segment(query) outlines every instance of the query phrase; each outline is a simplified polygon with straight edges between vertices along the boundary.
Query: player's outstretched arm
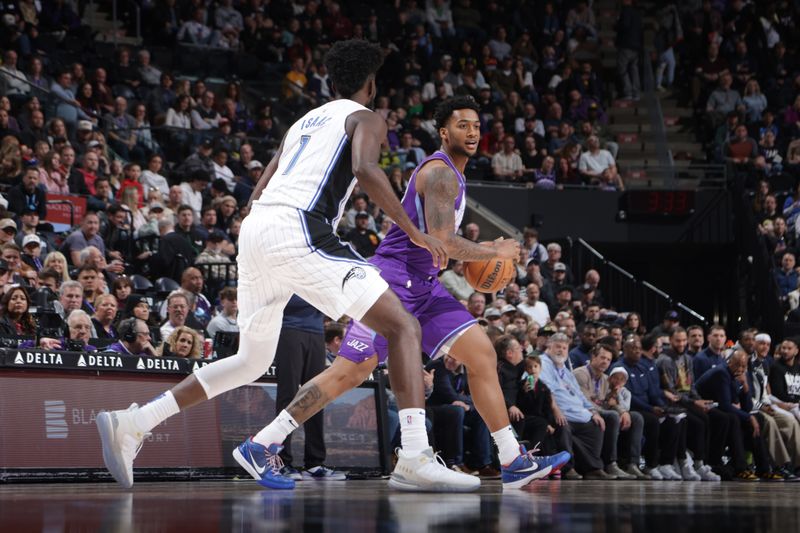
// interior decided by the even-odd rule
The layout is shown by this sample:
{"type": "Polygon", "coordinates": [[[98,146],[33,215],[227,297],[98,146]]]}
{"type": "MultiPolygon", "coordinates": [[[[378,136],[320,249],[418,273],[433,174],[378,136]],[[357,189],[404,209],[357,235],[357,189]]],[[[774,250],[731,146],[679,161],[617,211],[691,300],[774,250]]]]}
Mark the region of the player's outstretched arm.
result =
{"type": "Polygon", "coordinates": [[[383,118],[378,114],[368,111],[357,111],[348,118],[348,134],[352,141],[352,169],[361,187],[370,197],[409,237],[413,243],[429,250],[433,257],[434,265],[440,268],[447,267],[448,257],[444,244],[435,237],[421,232],[410,220],[394,193],[385,174],[377,163],[380,155],[381,144],[386,137],[387,127],[383,118]]]}
{"type": "Polygon", "coordinates": [[[446,164],[431,162],[424,166],[417,175],[417,191],[425,198],[425,215],[428,234],[436,237],[444,243],[449,257],[460,260],[473,261],[487,260],[497,257],[515,260],[519,257],[519,244],[513,240],[499,240],[492,243],[478,244],[455,234],[455,215],[454,204],[459,191],[459,184],[453,172],[446,164]]]}
{"type": "Polygon", "coordinates": [[[271,178],[277,169],[283,146],[283,138],[275,154],[266,167],[254,189],[248,202],[248,209],[252,207],[252,203],[259,198],[271,178]]]}

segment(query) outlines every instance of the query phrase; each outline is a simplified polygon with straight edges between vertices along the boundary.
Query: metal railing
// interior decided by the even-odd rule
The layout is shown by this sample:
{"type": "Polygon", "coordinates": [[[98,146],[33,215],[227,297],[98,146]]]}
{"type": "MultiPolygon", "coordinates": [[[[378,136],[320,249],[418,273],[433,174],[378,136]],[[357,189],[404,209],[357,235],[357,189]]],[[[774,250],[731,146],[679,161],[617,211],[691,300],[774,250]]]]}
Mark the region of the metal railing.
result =
{"type": "Polygon", "coordinates": [[[710,323],[704,316],[661,289],[643,279],[639,279],[632,273],[605,257],[582,238],[573,239],[569,238],[570,258],[573,275],[583,275],[589,268],[599,271],[601,282],[600,288],[602,292],[604,304],[621,312],[638,312],[642,317],[643,323],[651,326],[661,323],[664,314],[670,310],[676,310],[681,316],[681,324],[699,324],[705,326],[710,323]]]}

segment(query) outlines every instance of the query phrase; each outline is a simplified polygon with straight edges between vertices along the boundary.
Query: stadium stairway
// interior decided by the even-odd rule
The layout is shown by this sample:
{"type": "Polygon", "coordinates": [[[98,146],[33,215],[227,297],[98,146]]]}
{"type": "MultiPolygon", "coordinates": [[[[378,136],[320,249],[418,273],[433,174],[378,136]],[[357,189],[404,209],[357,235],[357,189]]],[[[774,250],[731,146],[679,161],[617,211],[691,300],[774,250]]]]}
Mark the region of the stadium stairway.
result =
{"type": "MultiPolygon", "coordinates": [[[[607,111],[609,119],[609,131],[620,148],[617,162],[624,180],[631,185],[644,180],[653,185],[659,185],[657,176],[664,173],[647,171],[656,167],[685,167],[705,163],[705,152],[692,131],[692,109],[681,107],[671,91],[660,92],[655,90],[654,73],[655,65],[648,59],[654,56],[654,41],[658,4],[654,2],[640,2],[639,6],[644,12],[644,40],[646,61],[641,65],[642,94],[638,101],[612,98],[607,111]]],[[[619,15],[617,3],[613,0],[601,0],[595,3],[601,46],[601,62],[604,79],[610,80],[609,94],[617,94],[616,49],[614,45],[614,26],[619,15]]]]}

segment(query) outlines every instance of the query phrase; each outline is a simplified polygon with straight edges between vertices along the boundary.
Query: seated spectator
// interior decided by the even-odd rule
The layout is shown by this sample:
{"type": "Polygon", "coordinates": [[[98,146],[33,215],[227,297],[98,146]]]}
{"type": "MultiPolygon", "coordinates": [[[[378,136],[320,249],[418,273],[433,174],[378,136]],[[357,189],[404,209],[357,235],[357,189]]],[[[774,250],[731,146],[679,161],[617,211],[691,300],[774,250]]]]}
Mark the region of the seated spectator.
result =
{"type": "Polygon", "coordinates": [[[694,377],[697,381],[706,372],[716,367],[724,364],[723,352],[726,341],[726,333],[724,328],[719,325],[713,325],[709,330],[707,338],[708,344],[707,348],[694,355],[692,360],[694,377]]]}
{"type": "Polygon", "coordinates": [[[566,365],[568,358],[569,336],[557,332],[549,338],[546,351],[542,358],[542,368],[541,379],[553,394],[558,410],[555,415],[556,421],[561,429],[558,441],[561,448],[569,452],[573,458],[563,467],[564,479],[581,479],[581,471],[587,478],[603,480],[617,479],[604,471],[601,455],[605,422],[599,413],[599,409],[586,399],[580,392],[580,387],[566,365]]]}
{"type": "Polygon", "coordinates": [[[722,123],[725,116],[732,111],[741,111],[744,107],[739,92],[731,88],[733,79],[730,73],[725,72],[719,78],[719,82],[718,86],[711,94],[708,99],[706,106],[706,111],[714,126],[722,123]]]}
{"type": "Polygon", "coordinates": [[[556,189],[556,178],[555,161],[553,157],[548,155],[543,158],[541,165],[541,167],[533,170],[532,179],[533,187],[537,189],[546,190],[552,190],[556,189]]]}
{"type": "Polygon", "coordinates": [[[211,264],[212,266],[202,267],[206,280],[210,286],[217,290],[221,287],[229,283],[235,283],[237,276],[237,269],[230,257],[223,251],[223,247],[225,240],[223,235],[218,232],[213,232],[208,235],[204,249],[196,258],[194,264],[199,265],[211,264]],[[227,268],[226,265],[232,265],[227,268]]]}
{"type": "Polygon", "coordinates": [[[216,46],[219,40],[219,33],[205,24],[206,10],[202,7],[197,7],[194,11],[191,19],[185,21],[180,28],[176,36],[178,41],[199,46],[216,46]]]}
{"type": "Polygon", "coordinates": [[[133,286],[130,278],[121,276],[112,282],[110,293],[115,297],[118,310],[121,312],[126,308],[127,300],[130,296],[133,290],[133,286]]]}
{"type": "MultiPolygon", "coordinates": [[[[606,409],[604,405],[609,395],[610,389],[608,377],[605,373],[608,369],[614,358],[613,350],[608,346],[603,344],[591,345],[590,352],[590,357],[589,363],[574,369],[573,373],[582,393],[590,402],[596,406],[605,423],[605,427],[603,440],[602,457],[605,468],[605,472],[620,479],[627,480],[636,479],[637,475],[633,471],[629,473],[619,468],[617,461],[617,444],[623,424],[623,414],[615,409],[606,409]]],[[[630,414],[624,428],[627,429],[630,424],[630,414]]]]}
{"type": "Polygon", "coordinates": [[[624,186],[618,172],[616,163],[608,150],[601,149],[598,137],[593,135],[589,138],[587,151],[581,154],[578,168],[585,181],[591,184],[597,185],[603,190],[624,190],[624,186]]]}
{"type": "Polygon", "coordinates": [[[208,334],[211,339],[215,338],[217,332],[239,332],[239,327],[237,322],[238,310],[237,288],[233,287],[225,287],[219,292],[219,297],[222,309],[209,323],[206,329],[208,334]]]}
{"type": "Polygon", "coordinates": [[[199,269],[193,267],[189,267],[183,271],[181,278],[181,288],[189,299],[191,315],[190,326],[200,325],[194,329],[202,329],[206,326],[213,316],[214,312],[214,308],[203,293],[203,289],[205,281],[203,276],[199,269]]]}
{"type": "Polygon", "coordinates": [[[252,160],[247,165],[247,171],[238,181],[233,191],[233,195],[240,207],[248,204],[253,191],[261,176],[264,168],[262,163],[256,160],[252,160]]]}
{"type": "Polygon", "coordinates": [[[374,219],[370,213],[369,215],[369,201],[366,194],[361,193],[353,196],[351,208],[345,213],[345,217],[343,217],[342,222],[345,231],[348,231],[356,227],[356,215],[362,212],[366,212],[368,216],[367,228],[377,233],[377,227],[374,219]]]}
{"type": "Polygon", "coordinates": [[[35,234],[31,234],[25,236],[22,240],[22,254],[21,258],[23,262],[37,272],[40,272],[43,268],[41,257],[42,240],[35,234]]]}
{"type": "Polygon", "coordinates": [[[94,303],[95,313],[92,319],[93,330],[92,334],[92,338],[109,339],[113,339],[117,338],[117,332],[114,323],[116,319],[118,310],[116,298],[113,294],[102,294],[96,298],[94,303]]]}
{"type": "Polygon", "coordinates": [[[145,157],[145,153],[141,146],[137,145],[137,137],[136,122],[133,116],[127,112],[127,107],[128,103],[125,97],[119,96],[114,101],[114,109],[112,113],[107,113],[104,117],[104,132],[107,139],[108,146],[116,152],[119,156],[125,160],[142,161],[145,157]]]}
{"type": "Polygon", "coordinates": [[[769,382],[772,395],[779,401],[792,404],[791,411],[800,421],[800,411],[797,406],[800,401],[800,358],[798,358],[798,344],[795,338],[787,338],[781,343],[776,354],[776,362],[770,367],[769,382]]]}
{"type": "Polygon", "coordinates": [[[161,356],[177,357],[193,359],[198,359],[202,358],[203,338],[194,330],[185,326],[179,326],[165,339],[157,354],[161,356]]]}
{"type": "Polygon", "coordinates": [[[361,257],[368,258],[374,255],[380,240],[377,235],[377,233],[369,228],[370,215],[366,212],[362,211],[355,215],[355,227],[344,236],[344,240],[349,241],[361,257]]]}
{"type": "MultiPolygon", "coordinates": [[[[233,256],[236,252],[235,247],[225,231],[218,227],[218,217],[217,210],[213,201],[212,204],[203,207],[200,225],[195,228],[198,235],[202,236],[204,242],[211,235],[216,235],[222,238],[221,242],[221,251],[229,256],[233,256]]],[[[220,202],[223,197],[220,196],[220,202]]]]}
{"type": "Polygon", "coordinates": [[[25,209],[34,209],[38,214],[40,219],[45,220],[47,213],[47,201],[45,189],[39,187],[40,179],[40,172],[37,166],[33,165],[25,168],[21,182],[10,189],[7,194],[9,211],[21,215],[25,209]]]}
{"type": "Polygon", "coordinates": [[[83,303],[83,286],[77,281],[68,280],[60,284],[59,291],[59,305],[55,307],[61,316],[64,321],[71,311],[81,308],[83,303]]]}
{"type": "Polygon", "coordinates": [[[748,136],[747,126],[741,124],[736,127],[734,136],[725,143],[722,148],[722,155],[725,161],[740,166],[751,166],[758,154],[758,145],[755,140],[748,136]]]}
{"type": "Polygon", "coordinates": [[[545,326],[550,320],[550,316],[548,307],[546,303],[539,300],[540,294],[540,287],[535,283],[530,283],[526,288],[526,300],[518,305],[517,309],[527,315],[541,327],[545,326]]]}
{"type": "Polygon", "coordinates": [[[492,479],[499,478],[499,472],[492,465],[491,448],[489,430],[475,408],[469,390],[466,371],[460,363],[449,355],[445,355],[429,364],[426,369],[433,374],[433,391],[426,403],[432,406],[447,405],[456,405],[464,410],[463,424],[470,429],[472,460],[479,476],[492,479]]]}
{"type": "Polygon", "coordinates": [[[215,94],[210,91],[205,91],[198,105],[191,110],[190,114],[193,129],[201,131],[215,129],[219,127],[219,122],[221,118],[220,114],[216,111],[215,104],[215,94]]]}
{"type": "Polygon", "coordinates": [[[761,425],[756,415],[751,414],[752,402],[742,385],[746,382],[746,374],[748,355],[738,349],[730,358],[726,364],[721,364],[698,377],[696,384],[697,390],[704,399],[712,400],[718,404],[721,411],[735,414],[739,420],[739,424],[732,424],[729,428],[730,435],[729,439],[731,462],[737,479],[745,481],[757,481],[760,477],[769,479],[771,472],[770,459],[761,432],[761,425]],[[752,452],[756,468],[756,474],[747,469],[744,454],[745,446],[752,452]]]}
{"type": "Polygon", "coordinates": [[[621,367],[611,369],[608,379],[609,391],[602,404],[605,409],[612,409],[618,412],[620,416],[620,429],[621,433],[620,444],[623,450],[623,458],[628,457],[627,465],[623,465],[623,470],[637,479],[642,480],[648,480],[653,479],[639,469],[641,457],[644,422],[641,414],[630,410],[631,402],[631,392],[625,387],[628,377],[627,371],[621,367]]]}
{"type": "MultiPolygon", "coordinates": [[[[66,322],[67,326],[67,333],[65,337],[54,338],[43,336],[39,338],[39,346],[45,349],[50,350],[79,351],[84,352],[96,351],[97,348],[87,343],[91,337],[92,327],[91,320],[88,314],[82,310],[78,309],[71,312],[67,318],[66,322]]],[[[25,341],[19,347],[25,347],[29,343],[33,347],[33,341],[25,341]]]]}
{"type": "Polygon", "coordinates": [[[49,194],[57,194],[66,195],[70,193],[69,187],[67,181],[67,177],[62,174],[60,169],[61,163],[59,152],[52,150],[45,155],[39,170],[40,174],[40,181],[49,194]]]}
{"type": "Polygon", "coordinates": [[[694,466],[689,459],[678,458],[681,465],[681,473],[685,480],[691,478],[689,469],[694,468],[702,480],[719,481],[719,476],[711,471],[711,467],[720,468],[722,464],[722,456],[725,437],[730,420],[728,415],[718,409],[712,408],[710,401],[702,399],[696,390],[692,358],[687,354],[688,338],[685,328],[679,326],[672,328],[669,337],[669,347],[658,356],[656,363],[660,376],[660,381],[665,394],[672,403],[686,409],[687,417],[687,442],[694,461],[694,466]]]}
{"type": "MultiPolygon", "coordinates": [[[[197,252],[193,245],[193,241],[189,241],[183,234],[176,232],[172,217],[166,217],[158,220],[158,228],[160,236],[157,253],[151,257],[151,272],[160,277],[179,278],[182,272],[196,260],[197,252]]],[[[192,212],[190,207],[186,206],[184,212],[191,218],[192,212]]]]}
{"type": "Polygon", "coordinates": [[[460,260],[453,261],[452,268],[446,270],[440,274],[439,279],[442,284],[449,293],[453,295],[456,299],[466,301],[474,291],[464,277],[464,262],[460,260]]]}
{"type": "Polygon", "coordinates": [[[597,338],[595,325],[590,323],[585,323],[580,331],[580,343],[569,352],[570,366],[574,371],[589,364],[592,352],[597,338]]]}
{"type": "Polygon", "coordinates": [[[776,282],[778,286],[779,292],[782,297],[786,297],[788,294],[796,289],[798,285],[798,274],[795,268],[795,258],[794,254],[790,252],[783,253],[781,260],[781,268],[773,271],[776,282]]]}
{"type": "MultiPolygon", "coordinates": [[[[211,179],[211,174],[204,170],[197,169],[189,176],[188,181],[184,181],[180,185],[182,192],[183,205],[187,205],[192,209],[195,220],[201,220],[201,212],[203,205],[203,191],[206,190],[211,179]]],[[[179,223],[182,227],[184,225],[179,223]]]]}
{"type": "MultiPolygon", "coordinates": [[[[116,196],[117,201],[121,201],[123,195],[128,188],[134,189],[136,192],[136,202],[139,207],[143,206],[145,198],[145,194],[143,186],[140,180],[141,174],[141,167],[136,163],[128,163],[123,168],[123,178],[117,191],[116,196]]],[[[115,247],[109,247],[113,249],[115,247]]]]}
{"type": "Polygon", "coordinates": [[[624,368],[629,376],[626,386],[631,393],[631,410],[639,412],[644,420],[644,428],[645,442],[644,451],[646,466],[644,473],[654,480],[681,480],[682,476],[673,466],[677,455],[681,434],[685,427],[683,420],[667,415],[665,398],[660,388],[655,386],[649,375],[649,371],[642,366],[642,343],[638,337],[630,337],[625,342],[623,349],[624,357],[614,364],[614,368],[624,368]]]}
{"type": "Polygon", "coordinates": [[[30,302],[27,292],[23,287],[17,286],[12,288],[5,293],[0,300],[0,334],[14,336],[31,336],[36,335],[36,324],[33,317],[29,312],[30,302]]]}
{"type": "Polygon", "coordinates": [[[123,355],[142,356],[159,356],[158,352],[153,346],[151,342],[149,329],[144,321],[136,318],[129,318],[119,323],[118,331],[120,340],[108,346],[104,351],[119,353],[123,355]]]}
{"type": "Polygon", "coordinates": [[[94,246],[99,249],[105,255],[105,245],[102,239],[98,234],[100,227],[99,216],[93,212],[89,212],[84,215],[80,228],[70,234],[65,240],[62,246],[61,250],[64,255],[70,258],[70,262],[74,265],[79,265],[79,255],[81,251],[88,246],[94,246]]]}
{"type": "Polygon", "coordinates": [[[176,290],[169,295],[166,301],[167,318],[160,328],[161,338],[166,339],[177,327],[186,325],[187,320],[190,315],[190,307],[189,296],[184,290],[176,290]]]}
{"type": "Polygon", "coordinates": [[[504,137],[502,143],[502,151],[499,151],[492,156],[491,163],[494,178],[499,181],[517,181],[522,177],[524,168],[520,156],[515,149],[515,143],[514,136],[510,134],[504,137]]]}
{"type": "Polygon", "coordinates": [[[105,279],[100,275],[100,271],[95,266],[85,265],[79,268],[77,276],[77,280],[83,288],[83,297],[82,308],[88,312],[94,313],[96,300],[100,296],[104,294],[105,284],[105,279]]]}

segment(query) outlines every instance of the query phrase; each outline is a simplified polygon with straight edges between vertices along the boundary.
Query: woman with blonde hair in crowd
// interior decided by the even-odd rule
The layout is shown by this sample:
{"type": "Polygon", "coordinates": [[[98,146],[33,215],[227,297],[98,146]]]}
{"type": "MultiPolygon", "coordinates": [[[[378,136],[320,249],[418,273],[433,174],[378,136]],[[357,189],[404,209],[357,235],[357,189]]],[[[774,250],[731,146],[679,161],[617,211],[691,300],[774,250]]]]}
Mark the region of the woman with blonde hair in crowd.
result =
{"type": "Polygon", "coordinates": [[[194,330],[186,326],[179,326],[169,335],[160,348],[158,355],[174,357],[180,357],[194,359],[200,359],[203,345],[203,338],[194,330]]]}
{"type": "Polygon", "coordinates": [[[132,187],[126,187],[121,191],[120,201],[121,205],[131,213],[132,224],[134,231],[138,231],[141,227],[147,223],[145,216],[141,209],[139,209],[138,198],[138,190],[132,187]]]}
{"type": "Polygon", "coordinates": [[[94,330],[93,334],[93,338],[100,338],[113,339],[118,337],[114,324],[117,316],[118,305],[115,294],[101,294],[96,297],[94,302],[95,312],[91,319],[94,330]]]}
{"type": "Polygon", "coordinates": [[[67,281],[71,281],[71,279],[66,258],[61,252],[53,251],[46,255],[43,265],[43,270],[52,270],[59,274],[62,283],[67,281]]]}
{"type": "Polygon", "coordinates": [[[10,183],[16,179],[22,172],[22,154],[20,144],[16,137],[9,135],[2,139],[0,146],[0,182],[10,183]]]}

